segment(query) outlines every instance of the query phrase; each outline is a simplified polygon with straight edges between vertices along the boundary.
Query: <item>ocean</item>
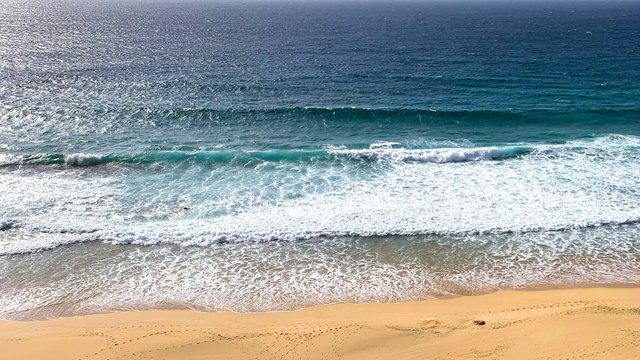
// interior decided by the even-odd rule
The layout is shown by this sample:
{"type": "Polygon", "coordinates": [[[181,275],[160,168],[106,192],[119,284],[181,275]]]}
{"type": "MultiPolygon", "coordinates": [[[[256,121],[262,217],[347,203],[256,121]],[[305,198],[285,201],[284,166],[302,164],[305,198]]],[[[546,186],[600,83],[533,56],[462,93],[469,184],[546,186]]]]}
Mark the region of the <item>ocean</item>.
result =
{"type": "Polygon", "coordinates": [[[177,308],[217,311],[275,311],[336,302],[382,302],[428,299],[455,294],[482,294],[500,289],[545,286],[640,283],[640,5],[636,2],[393,2],[282,2],[13,0],[0,3],[0,319],[39,319],[118,310],[177,308]]]}

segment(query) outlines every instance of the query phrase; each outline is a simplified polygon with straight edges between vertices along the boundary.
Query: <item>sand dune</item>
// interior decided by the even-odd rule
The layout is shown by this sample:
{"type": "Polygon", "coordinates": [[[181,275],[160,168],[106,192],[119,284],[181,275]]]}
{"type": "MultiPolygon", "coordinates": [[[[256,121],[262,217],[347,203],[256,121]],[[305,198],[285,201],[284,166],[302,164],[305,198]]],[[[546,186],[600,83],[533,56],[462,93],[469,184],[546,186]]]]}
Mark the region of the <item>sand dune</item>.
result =
{"type": "Polygon", "coordinates": [[[202,313],[182,310],[133,312],[94,315],[37,322],[0,322],[0,344],[4,359],[308,359],[473,359],[483,358],[530,359],[549,358],[640,359],[640,288],[584,288],[535,291],[502,291],[488,295],[394,304],[341,304],[316,307],[293,312],[245,314],[225,313],[202,313]]]}

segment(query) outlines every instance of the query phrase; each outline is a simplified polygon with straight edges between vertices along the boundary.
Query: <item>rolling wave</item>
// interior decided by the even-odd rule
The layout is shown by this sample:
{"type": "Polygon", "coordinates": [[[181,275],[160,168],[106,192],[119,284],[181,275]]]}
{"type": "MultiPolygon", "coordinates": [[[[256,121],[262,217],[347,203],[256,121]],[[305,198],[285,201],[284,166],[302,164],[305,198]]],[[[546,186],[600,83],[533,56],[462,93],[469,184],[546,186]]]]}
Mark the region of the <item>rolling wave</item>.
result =
{"type": "Polygon", "coordinates": [[[365,237],[419,235],[458,236],[558,231],[638,224],[640,217],[637,206],[640,137],[609,135],[592,139],[556,144],[520,145],[423,149],[402,148],[397,142],[377,142],[364,149],[333,147],[317,150],[240,151],[236,150],[199,151],[149,151],[136,154],[67,154],[41,155],[6,161],[0,179],[12,191],[1,194],[4,206],[0,211],[1,242],[0,254],[37,251],[75,242],[102,241],[118,244],[157,244],[204,245],[223,242],[290,240],[339,237],[365,237]],[[119,172],[88,176],[91,172],[80,170],[33,172],[15,171],[7,165],[66,166],[73,168],[113,163],[145,164],[158,163],[221,163],[218,168],[168,169],[160,171],[132,171],[123,176],[119,172]],[[229,168],[228,164],[242,163],[239,159],[246,162],[283,162],[291,166],[277,166],[229,168]],[[380,166],[363,166],[359,164],[384,164],[380,166]]]}
{"type": "Polygon", "coordinates": [[[149,151],[137,153],[114,153],[108,154],[86,153],[77,153],[65,154],[61,153],[22,155],[6,155],[0,158],[0,166],[31,165],[64,165],[74,167],[81,167],[96,166],[114,163],[125,164],[181,163],[183,162],[202,163],[244,164],[259,161],[300,161],[326,158],[330,155],[323,150],[312,151],[280,150],[246,151],[169,151],[149,151]]]}
{"type": "Polygon", "coordinates": [[[453,149],[362,149],[340,149],[330,150],[330,153],[340,156],[345,156],[351,159],[375,161],[414,162],[433,163],[448,163],[474,161],[489,160],[501,160],[515,158],[531,153],[535,148],[528,146],[505,146],[503,147],[459,148],[453,149]]]}
{"type": "Polygon", "coordinates": [[[450,163],[515,159],[530,155],[558,156],[589,152],[593,155],[609,153],[613,149],[639,150],[640,146],[640,138],[635,136],[609,135],[589,140],[567,142],[563,144],[515,144],[499,146],[419,148],[402,147],[400,143],[373,143],[367,148],[348,148],[344,146],[327,146],[322,149],[213,150],[151,150],[135,153],[72,153],[26,154],[0,153],[0,167],[39,165],[62,165],[72,167],[88,167],[115,163],[124,165],[167,164],[187,163],[192,164],[211,164],[253,166],[266,162],[309,162],[345,160],[367,162],[379,162],[450,163]]]}
{"type": "Polygon", "coordinates": [[[234,165],[253,165],[263,162],[291,162],[337,160],[343,159],[355,161],[381,161],[404,162],[443,163],[488,160],[501,160],[519,157],[533,151],[533,147],[523,146],[496,147],[437,149],[334,149],[320,150],[272,150],[250,151],[152,151],[129,154],[102,154],[80,153],[64,154],[60,153],[48,154],[20,155],[0,155],[0,166],[35,165],[63,165],[71,167],[83,167],[98,166],[112,163],[130,165],[135,164],[176,163],[209,164],[216,163],[234,165]]]}

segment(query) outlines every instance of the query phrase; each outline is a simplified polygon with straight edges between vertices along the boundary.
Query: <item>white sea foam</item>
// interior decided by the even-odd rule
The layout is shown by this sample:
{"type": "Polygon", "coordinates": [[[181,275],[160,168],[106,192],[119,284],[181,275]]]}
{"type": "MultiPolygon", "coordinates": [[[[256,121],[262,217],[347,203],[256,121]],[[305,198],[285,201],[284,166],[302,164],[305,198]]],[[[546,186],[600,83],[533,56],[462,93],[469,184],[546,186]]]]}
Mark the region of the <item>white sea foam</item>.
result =
{"type": "Polygon", "coordinates": [[[0,172],[0,182],[9,190],[0,194],[0,219],[13,225],[0,232],[0,254],[23,253],[0,273],[0,317],[53,317],[65,314],[174,305],[209,309],[245,311],[287,309],[334,301],[406,300],[452,293],[477,292],[542,283],[583,282],[639,282],[640,264],[639,187],[640,159],[635,148],[638,138],[613,136],[561,145],[539,145],[515,160],[430,163],[399,161],[314,163],[271,163],[258,168],[198,167],[123,173],[106,168],[6,169],[0,172]],[[145,246],[121,246],[116,252],[111,244],[136,244],[145,246]],[[71,308],[60,307],[60,303],[73,304],[71,308]],[[392,235],[417,235],[399,238],[392,235]]]}
{"type": "Polygon", "coordinates": [[[0,166],[8,165],[17,164],[22,160],[22,157],[18,155],[10,154],[0,154],[0,166]]]}
{"type": "Polygon", "coordinates": [[[400,145],[400,143],[394,142],[383,141],[381,142],[377,142],[373,143],[368,147],[371,149],[390,149],[394,147],[400,145]]]}
{"type": "Polygon", "coordinates": [[[0,150],[6,150],[13,151],[17,150],[17,147],[13,145],[8,144],[4,144],[0,143],[0,150]]]}
{"type": "Polygon", "coordinates": [[[64,161],[66,165],[75,166],[90,166],[95,164],[100,163],[104,156],[105,155],[99,154],[73,153],[75,154],[64,155],[64,161]]]}
{"type": "MultiPolygon", "coordinates": [[[[635,222],[640,218],[636,188],[640,188],[640,163],[635,153],[625,153],[625,149],[639,140],[632,137],[607,137],[593,141],[534,147],[531,153],[514,161],[495,162],[481,161],[461,165],[453,161],[432,164],[421,162],[407,162],[407,158],[451,159],[493,156],[504,151],[491,148],[444,150],[365,149],[381,157],[401,157],[402,161],[383,164],[339,163],[331,167],[278,163],[258,170],[217,168],[211,175],[206,170],[194,168],[178,176],[168,172],[163,179],[152,173],[138,179],[111,177],[77,178],[73,171],[23,176],[8,172],[1,175],[5,183],[16,191],[3,194],[3,203],[10,204],[0,215],[19,220],[23,228],[32,232],[76,234],[79,240],[100,239],[118,243],[154,244],[161,242],[204,245],[222,241],[251,241],[308,239],[313,237],[436,234],[446,235],[543,231],[635,222]],[[177,200],[179,196],[192,199],[186,210],[177,200]]],[[[77,154],[65,160],[79,165],[98,159],[95,155],[77,154]]],[[[0,253],[20,252],[22,246],[10,240],[0,243],[0,253]]],[[[345,150],[352,154],[361,150],[345,150]]]]}
{"type": "Polygon", "coordinates": [[[428,298],[445,294],[478,293],[498,288],[566,282],[606,282],[610,283],[640,281],[637,251],[639,230],[635,228],[623,230],[599,228],[589,232],[574,231],[561,234],[523,234],[506,238],[474,236],[452,239],[424,238],[400,239],[395,238],[316,241],[309,242],[239,243],[222,246],[178,248],[174,246],[120,247],[116,253],[109,244],[92,243],[15,258],[10,268],[0,274],[0,318],[45,318],[94,312],[180,306],[208,310],[256,311],[287,310],[328,302],[396,301],[428,298]]]}
{"type": "Polygon", "coordinates": [[[369,149],[331,149],[329,152],[336,155],[357,159],[368,159],[390,161],[423,162],[438,163],[463,162],[468,161],[489,160],[506,158],[521,155],[529,151],[528,147],[506,147],[502,148],[496,147],[470,148],[428,149],[411,149],[393,148],[387,145],[382,146],[376,146],[369,149]]]}

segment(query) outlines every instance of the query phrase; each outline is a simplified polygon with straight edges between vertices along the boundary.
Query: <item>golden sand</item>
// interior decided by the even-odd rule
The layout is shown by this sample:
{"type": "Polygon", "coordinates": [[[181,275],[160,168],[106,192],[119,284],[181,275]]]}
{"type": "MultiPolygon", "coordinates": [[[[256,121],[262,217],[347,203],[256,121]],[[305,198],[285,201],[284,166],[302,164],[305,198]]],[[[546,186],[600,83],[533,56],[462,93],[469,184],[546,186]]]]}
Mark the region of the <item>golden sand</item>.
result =
{"type": "Polygon", "coordinates": [[[344,304],[320,306],[297,311],[247,314],[225,313],[204,313],[180,310],[113,313],[35,322],[0,322],[0,359],[320,359],[541,359],[640,359],[640,288],[583,288],[539,291],[501,291],[487,295],[391,304],[344,304]]]}

